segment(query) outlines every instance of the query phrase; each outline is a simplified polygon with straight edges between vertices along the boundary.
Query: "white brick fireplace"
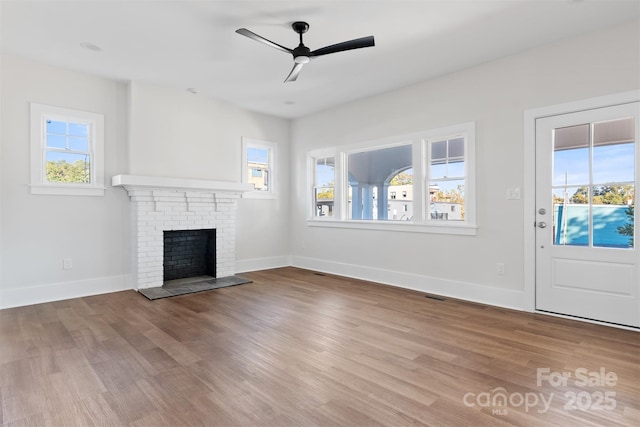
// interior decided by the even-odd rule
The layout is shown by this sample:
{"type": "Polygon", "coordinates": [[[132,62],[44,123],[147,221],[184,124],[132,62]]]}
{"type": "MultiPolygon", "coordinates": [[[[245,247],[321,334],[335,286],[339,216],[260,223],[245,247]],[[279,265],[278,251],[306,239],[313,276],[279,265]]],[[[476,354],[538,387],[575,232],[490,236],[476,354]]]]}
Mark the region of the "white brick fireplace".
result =
{"type": "Polygon", "coordinates": [[[112,176],[112,185],[124,187],[128,193],[131,202],[132,242],[134,283],[137,289],[163,286],[163,231],[180,230],[216,229],[216,277],[221,278],[235,275],[235,222],[237,201],[243,193],[253,189],[252,185],[240,183],[159,177],[128,175],[112,176]]]}

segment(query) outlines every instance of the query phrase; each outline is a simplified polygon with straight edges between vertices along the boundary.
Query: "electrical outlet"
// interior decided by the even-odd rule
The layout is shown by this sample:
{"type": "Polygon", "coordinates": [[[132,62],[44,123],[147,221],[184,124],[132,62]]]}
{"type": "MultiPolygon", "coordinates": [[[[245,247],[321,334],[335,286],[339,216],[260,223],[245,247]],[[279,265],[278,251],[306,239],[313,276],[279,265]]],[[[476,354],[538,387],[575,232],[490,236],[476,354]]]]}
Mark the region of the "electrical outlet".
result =
{"type": "Polygon", "coordinates": [[[64,259],[63,260],[63,269],[68,270],[73,268],[73,262],[71,258],[66,258],[64,259]]]}
{"type": "Polygon", "coordinates": [[[503,263],[496,263],[496,274],[499,275],[504,275],[505,273],[505,264],[503,263]]]}

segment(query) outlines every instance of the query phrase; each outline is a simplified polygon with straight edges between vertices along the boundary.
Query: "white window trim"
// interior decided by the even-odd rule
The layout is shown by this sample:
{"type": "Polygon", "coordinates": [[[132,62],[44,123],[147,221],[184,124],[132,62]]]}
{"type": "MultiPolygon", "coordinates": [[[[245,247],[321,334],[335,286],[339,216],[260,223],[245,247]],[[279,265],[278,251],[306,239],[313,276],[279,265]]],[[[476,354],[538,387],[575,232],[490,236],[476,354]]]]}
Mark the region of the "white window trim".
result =
{"type": "Polygon", "coordinates": [[[104,180],[104,116],[100,114],[35,103],[30,104],[31,175],[30,188],[31,194],[51,195],[103,196],[105,191],[104,180]],[[91,134],[89,151],[91,155],[91,183],[87,184],[61,183],[51,183],[46,181],[45,165],[46,123],[48,119],[64,121],[73,121],[90,124],[91,134]]]}
{"type": "Polygon", "coordinates": [[[318,218],[313,216],[313,207],[307,210],[307,225],[314,227],[379,230],[401,232],[465,235],[477,235],[476,217],[475,156],[475,121],[436,129],[419,132],[413,134],[356,144],[343,147],[315,150],[307,153],[307,183],[307,200],[313,201],[314,170],[314,158],[334,156],[336,160],[336,179],[334,215],[329,218],[318,218]],[[348,154],[410,144],[413,148],[413,162],[414,180],[413,187],[414,219],[410,221],[396,221],[352,220],[347,218],[348,214],[344,209],[347,204],[347,194],[343,191],[348,172],[347,158],[348,154]],[[428,183],[429,152],[427,153],[428,142],[452,137],[465,134],[465,221],[458,222],[430,220],[428,213],[428,201],[423,191],[428,183]]]}
{"type": "Polygon", "coordinates": [[[249,147],[268,149],[269,154],[268,163],[270,168],[269,171],[269,190],[265,191],[257,190],[250,191],[243,194],[242,198],[269,199],[273,199],[277,198],[277,185],[276,160],[276,150],[277,144],[273,142],[246,137],[242,137],[242,148],[241,183],[249,183],[248,176],[248,164],[247,151],[249,147]]]}

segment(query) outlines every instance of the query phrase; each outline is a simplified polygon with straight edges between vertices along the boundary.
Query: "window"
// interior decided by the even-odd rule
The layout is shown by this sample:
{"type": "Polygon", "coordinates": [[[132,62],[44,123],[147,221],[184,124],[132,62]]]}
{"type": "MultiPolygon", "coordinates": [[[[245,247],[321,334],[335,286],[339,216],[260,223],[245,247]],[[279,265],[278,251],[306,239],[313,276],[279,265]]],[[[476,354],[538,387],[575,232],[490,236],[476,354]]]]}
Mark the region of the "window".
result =
{"type": "Polygon", "coordinates": [[[254,192],[245,195],[249,197],[265,197],[269,198],[274,196],[274,182],[273,177],[275,144],[270,142],[257,140],[243,137],[242,142],[242,182],[254,185],[254,192]]]}
{"type": "Polygon", "coordinates": [[[402,209],[402,203],[387,209],[388,201],[396,199],[397,190],[391,191],[391,189],[399,189],[405,199],[407,191],[402,189],[412,186],[412,176],[405,173],[408,177],[405,181],[398,179],[401,171],[411,170],[412,164],[412,147],[409,143],[404,145],[393,146],[363,151],[359,151],[348,154],[348,219],[363,220],[409,220],[407,216],[398,214],[402,209]]]}
{"type": "Polygon", "coordinates": [[[84,195],[104,195],[104,170],[103,147],[104,120],[103,115],[81,111],[33,103],[31,103],[31,194],[84,195]]]}
{"type": "Polygon", "coordinates": [[[607,121],[590,123],[554,129],[553,174],[553,191],[554,245],[585,246],[626,249],[634,249],[635,160],[635,122],[633,118],[622,118],[607,121]]]}
{"type": "Polygon", "coordinates": [[[467,123],[374,142],[309,153],[312,196],[313,212],[308,223],[312,226],[347,228],[362,228],[474,235],[476,231],[475,218],[475,185],[474,181],[475,157],[475,123],[467,123]],[[330,166],[330,178],[320,179],[322,168],[330,166]],[[331,156],[322,155],[328,151],[333,151],[331,156]],[[323,216],[323,221],[313,221],[323,216]],[[320,197],[325,194],[325,201],[320,197]]]}
{"type": "Polygon", "coordinates": [[[334,213],[335,195],[335,156],[313,157],[314,179],[313,183],[314,205],[314,217],[333,217],[334,213]]]}
{"type": "Polygon", "coordinates": [[[429,157],[428,167],[429,175],[428,195],[430,220],[464,221],[465,164],[465,136],[456,136],[449,139],[431,141],[427,142],[429,157]],[[440,214],[445,211],[456,212],[455,207],[460,207],[458,211],[460,215],[440,214]]]}

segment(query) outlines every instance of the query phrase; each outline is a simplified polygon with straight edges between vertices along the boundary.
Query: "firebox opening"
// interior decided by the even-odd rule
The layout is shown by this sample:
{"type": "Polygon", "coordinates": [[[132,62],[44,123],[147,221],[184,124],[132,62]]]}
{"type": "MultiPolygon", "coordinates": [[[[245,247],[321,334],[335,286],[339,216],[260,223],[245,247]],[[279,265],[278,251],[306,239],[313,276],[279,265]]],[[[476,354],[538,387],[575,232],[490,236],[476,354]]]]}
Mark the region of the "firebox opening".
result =
{"type": "Polygon", "coordinates": [[[163,241],[164,239],[163,279],[165,284],[169,281],[180,279],[192,278],[204,276],[216,277],[216,229],[202,229],[200,230],[184,230],[164,231],[163,241]]]}

